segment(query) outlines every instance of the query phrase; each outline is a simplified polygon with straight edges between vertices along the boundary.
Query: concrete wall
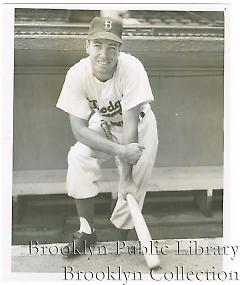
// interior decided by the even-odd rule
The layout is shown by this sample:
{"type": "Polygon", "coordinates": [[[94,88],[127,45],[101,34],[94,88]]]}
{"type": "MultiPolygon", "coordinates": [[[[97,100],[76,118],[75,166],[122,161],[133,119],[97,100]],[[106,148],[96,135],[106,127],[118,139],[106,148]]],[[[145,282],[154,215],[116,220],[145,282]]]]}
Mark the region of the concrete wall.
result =
{"type": "Polygon", "coordinates": [[[184,166],[217,165],[223,163],[223,79],[221,76],[207,75],[200,76],[158,77],[151,78],[153,89],[155,93],[156,102],[153,106],[157,119],[159,131],[159,145],[157,161],[157,165],[162,166],[184,166]]]}
{"type": "MultiPolygon", "coordinates": [[[[147,70],[156,101],[151,105],[157,117],[159,133],[159,146],[156,166],[180,166],[203,165],[215,165],[223,163],[223,75],[221,70],[208,68],[185,68],[178,70],[173,69],[169,70],[148,66],[147,70]]],[[[68,149],[75,142],[71,131],[67,114],[55,107],[64,79],[67,68],[55,66],[51,67],[37,66],[17,66],[15,70],[14,103],[14,170],[41,169],[59,169],[67,167],[66,161],[68,149]]],[[[113,162],[109,162],[104,165],[109,168],[113,162]]]]}

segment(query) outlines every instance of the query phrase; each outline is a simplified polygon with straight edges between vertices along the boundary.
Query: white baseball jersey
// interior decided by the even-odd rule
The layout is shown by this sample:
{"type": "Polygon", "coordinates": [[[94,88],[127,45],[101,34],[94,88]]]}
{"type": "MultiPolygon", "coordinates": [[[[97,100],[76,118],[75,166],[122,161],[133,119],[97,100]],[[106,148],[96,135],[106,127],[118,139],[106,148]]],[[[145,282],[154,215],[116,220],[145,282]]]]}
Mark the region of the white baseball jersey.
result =
{"type": "Polygon", "coordinates": [[[145,70],[141,62],[135,57],[129,54],[120,52],[116,69],[112,78],[104,82],[99,81],[93,74],[89,57],[82,59],[69,69],[59,98],[56,106],[64,111],[80,118],[88,120],[93,110],[97,109],[104,120],[111,122],[122,122],[122,111],[128,110],[142,103],[141,110],[144,110],[150,107],[148,102],[154,100],[148,78],[145,70]]]}

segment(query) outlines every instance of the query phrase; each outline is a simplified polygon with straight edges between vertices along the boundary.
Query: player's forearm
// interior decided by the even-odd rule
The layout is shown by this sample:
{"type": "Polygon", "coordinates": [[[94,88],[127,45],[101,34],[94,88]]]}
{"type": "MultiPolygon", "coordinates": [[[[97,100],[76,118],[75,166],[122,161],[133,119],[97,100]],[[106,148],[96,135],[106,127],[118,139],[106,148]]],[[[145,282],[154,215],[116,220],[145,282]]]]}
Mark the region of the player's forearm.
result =
{"type": "MultiPolygon", "coordinates": [[[[125,161],[122,161],[122,179],[127,180],[131,179],[132,177],[132,169],[133,165],[125,161]]],[[[129,132],[131,133],[126,132],[124,136],[124,144],[134,143],[138,142],[138,133],[135,131],[129,132]]]]}
{"type": "MultiPolygon", "coordinates": [[[[128,111],[123,114],[123,140],[124,144],[134,143],[138,143],[138,120],[139,112],[139,108],[138,106],[133,109],[128,111]]],[[[121,176],[122,174],[122,179],[127,180],[132,179],[132,169],[133,165],[123,160],[122,165],[122,171],[121,176]]]]}
{"type": "Polygon", "coordinates": [[[100,151],[113,156],[118,156],[122,154],[125,150],[123,145],[116,143],[102,136],[97,132],[87,127],[85,127],[78,131],[74,131],[75,138],[80,142],[98,151],[100,151]]]}

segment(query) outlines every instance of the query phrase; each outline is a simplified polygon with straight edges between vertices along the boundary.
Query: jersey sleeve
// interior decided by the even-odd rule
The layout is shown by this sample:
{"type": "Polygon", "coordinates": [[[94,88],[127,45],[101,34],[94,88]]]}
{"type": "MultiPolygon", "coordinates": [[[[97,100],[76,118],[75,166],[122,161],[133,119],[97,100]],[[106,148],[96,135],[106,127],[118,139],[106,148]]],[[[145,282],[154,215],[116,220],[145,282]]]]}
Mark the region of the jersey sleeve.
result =
{"type": "Polygon", "coordinates": [[[67,73],[63,87],[56,105],[56,107],[61,109],[68,113],[78,117],[84,119],[88,120],[91,113],[91,109],[84,90],[84,85],[81,72],[77,72],[74,68],[70,68],[68,72],[67,73]]]}
{"type": "Polygon", "coordinates": [[[147,74],[142,64],[138,59],[134,58],[134,60],[130,60],[124,68],[123,73],[122,80],[121,85],[122,83],[123,96],[121,102],[122,110],[125,111],[129,110],[134,107],[140,104],[144,103],[148,103],[154,100],[154,99],[147,74]]]}

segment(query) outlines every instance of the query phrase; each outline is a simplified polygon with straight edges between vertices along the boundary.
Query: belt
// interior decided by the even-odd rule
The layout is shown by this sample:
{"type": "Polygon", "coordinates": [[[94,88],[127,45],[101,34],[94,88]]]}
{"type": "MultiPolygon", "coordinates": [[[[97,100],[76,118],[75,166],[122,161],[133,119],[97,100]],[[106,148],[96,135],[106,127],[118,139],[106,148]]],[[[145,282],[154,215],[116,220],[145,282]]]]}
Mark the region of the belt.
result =
{"type": "MultiPolygon", "coordinates": [[[[111,125],[122,127],[123,125],[123,121],[119,121],[117,122],[111,122],[110,121],[111,125]]],[[[144,118],[145,114],[142,110],[140,113],[140,117],[143,118],[144,118]]]]}
{"type": "Polygon", "coordinates": [[[109,122],[112,124],[110,125],[122,127],[123,125],[123,121],[118,121],[120,122],[109,122]]]}

